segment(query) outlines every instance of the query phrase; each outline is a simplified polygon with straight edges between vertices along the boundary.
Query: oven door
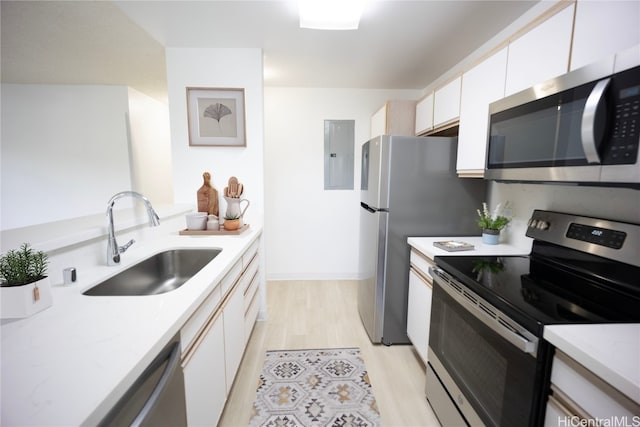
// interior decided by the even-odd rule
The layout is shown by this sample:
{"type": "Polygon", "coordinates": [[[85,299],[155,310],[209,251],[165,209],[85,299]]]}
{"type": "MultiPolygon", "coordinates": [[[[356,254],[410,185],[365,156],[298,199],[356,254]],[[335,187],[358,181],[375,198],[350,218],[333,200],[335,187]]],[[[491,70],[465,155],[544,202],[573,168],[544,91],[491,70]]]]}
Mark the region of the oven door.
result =
{"type": "Polygon", "coordinates": [[[434,280],[428,355],[427,396],[441,422],[446,425],[461,423],[452,416],[454,407],[463,415],[466,422],[473,426],[479,425],[496,426],[536,425],[540,403],[540,382],[539,367],[536,356],[538,352],[538,339],[502,314],[442,270],[433,269],[434,280]],[[443,402],[441,397],[448,394],[450,402],[443,402]]]}

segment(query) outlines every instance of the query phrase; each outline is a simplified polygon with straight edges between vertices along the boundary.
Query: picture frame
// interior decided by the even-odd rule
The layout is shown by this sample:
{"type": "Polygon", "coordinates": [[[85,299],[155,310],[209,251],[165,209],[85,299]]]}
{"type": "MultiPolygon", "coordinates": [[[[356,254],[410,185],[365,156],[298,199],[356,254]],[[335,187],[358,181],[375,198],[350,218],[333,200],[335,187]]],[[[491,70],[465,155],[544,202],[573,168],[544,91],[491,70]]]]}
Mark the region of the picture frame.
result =
{"type": "Polygon", "coordinates": [[[186,87],[189,146],[223,146],[246,147],[245,106],[243,88],[218,88],[186,87]]]}

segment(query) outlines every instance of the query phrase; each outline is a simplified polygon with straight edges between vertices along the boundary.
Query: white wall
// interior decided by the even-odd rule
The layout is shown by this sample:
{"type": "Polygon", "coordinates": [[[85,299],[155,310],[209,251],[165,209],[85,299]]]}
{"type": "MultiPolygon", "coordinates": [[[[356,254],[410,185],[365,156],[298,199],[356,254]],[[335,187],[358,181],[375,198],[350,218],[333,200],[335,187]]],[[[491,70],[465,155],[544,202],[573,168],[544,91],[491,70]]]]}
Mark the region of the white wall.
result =
{"type": "Polygon", "coordinates": [[[109,198],[117,192],[131,188],[126,116],[128,109],[126,86],[2,84],[1,195],[1,226],[3,230],[82,216],[104,211],[109,198]]]}
{"type": "MultiPolygon", "coordinates": [[[[176,203],[197,206],[196,192],[202,184],[203,171],[211,172],[211,183],[218,191],[220,198],[220,215],[225,215],[226,201],[221,197],[230,177],[235,176],[244,186],[243,197],[251,201],[244,218],[245,223],[262,224],[264,213],[264,160],[263,75],[262,51],[258,49],[225,49],[167,48],[166,52],[168,96],[170,117],[174,197],[176,203]],[[235,147],[189,146],[186,87],[223,88],[245,88],[245,102],[246,147],[235,147]]],[[[266,319],[266,300],[264,248],[268,233],[265,228],[260,251],[262,255],[259,278],[261,303],[259,318],[266,319]]]]}
{"type": "Polygon", "coordinates": [[[370,117],[389,99],[418,99],[420,91],[363,90],[266,87],[265,92],[265,204],[266,264],[267,280],[305,279],[352,279],[358,277],[360,159],[361,145],[370,138],[370,117]],[[354,190],[324,190],[324,123],[326,119],[339,120],[355,120],[355,165],[354,190]]]}
{"type": "Polygon", "coordinates": [[[171,149],[168,105],[158,101],[132,88],[128,88],[129,108],[129,130],[131,145],[130,150],[132,185],[133,190],[143,193],[154,204],[170,204],[174,201],[172,171],[171,149]]]}
{"type": "Polygon", "coordinates": [[[262,53],[260,49],[225,49],[167,48],[166,52],[168,93],[170,118],[174,192],[175,203],[196,205],[196,193],[202,184],[202,174],[206,171],[211,173],[213,186],[218,190],[220,197],[220,214],[224,215],[226,203],[222,197],[223,190],[231,176],[236,176],[245,188],[243,197],[249,199],[251,204],[246,213],[245,222],[261,221],[264,213],[263,164],[263,86],[262,53]],[[246,147],[219,147],[205,146],[197,147],[189,146],[188,132],[186,87],[229,88],[245,88],[246,147]]]}

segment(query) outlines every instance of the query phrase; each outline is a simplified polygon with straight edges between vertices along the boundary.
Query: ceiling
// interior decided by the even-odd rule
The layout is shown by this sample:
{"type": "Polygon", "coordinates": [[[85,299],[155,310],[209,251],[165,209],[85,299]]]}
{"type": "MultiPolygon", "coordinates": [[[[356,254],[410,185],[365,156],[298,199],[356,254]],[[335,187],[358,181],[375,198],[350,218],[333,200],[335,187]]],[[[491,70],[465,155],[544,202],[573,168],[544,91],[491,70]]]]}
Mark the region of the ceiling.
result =
{"type": "Polygon", "coordinates": [[[376,88],[381,89],[422,89],[485,43],[536,4],[538,0],[490,1],[435,1],[369,0],[357,31],[324,31],[299,28],[296,1],[166,1],[10,1],[2,0],[1,4],[2,82],[18,83],[71,83],[126,84],[160,99],[166,99],[166,80],[164,48],[262,48],[264,56],[265,85],[272,86],[376,88]]]}

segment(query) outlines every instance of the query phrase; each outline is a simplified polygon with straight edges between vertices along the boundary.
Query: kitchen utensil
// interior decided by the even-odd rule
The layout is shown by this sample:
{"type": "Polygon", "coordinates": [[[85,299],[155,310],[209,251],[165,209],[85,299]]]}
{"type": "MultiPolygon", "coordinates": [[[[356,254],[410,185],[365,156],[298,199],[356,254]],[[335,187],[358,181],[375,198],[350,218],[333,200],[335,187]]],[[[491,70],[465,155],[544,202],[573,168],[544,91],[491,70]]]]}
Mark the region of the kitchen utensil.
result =
{"type": "Polygon", "coordinates": [[[238,188],[238,180],[235,176],[231,176],[228,181],[229,195],[228,197],[239,197],[238,188]]]}

